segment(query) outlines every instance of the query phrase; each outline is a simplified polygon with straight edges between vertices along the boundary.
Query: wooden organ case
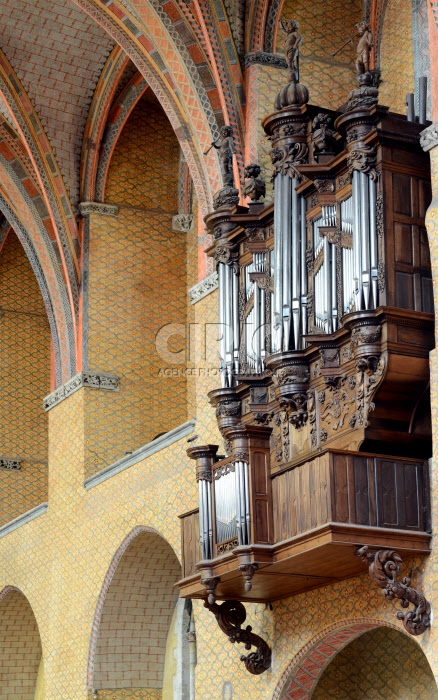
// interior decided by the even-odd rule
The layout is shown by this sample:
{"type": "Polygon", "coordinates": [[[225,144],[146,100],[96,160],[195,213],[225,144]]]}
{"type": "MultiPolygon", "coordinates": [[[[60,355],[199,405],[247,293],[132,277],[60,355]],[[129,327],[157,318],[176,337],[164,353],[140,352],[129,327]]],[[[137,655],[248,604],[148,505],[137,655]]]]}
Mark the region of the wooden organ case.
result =
{"type": "Polygon", "coordinates": [[[418,145],[421,126],[354,91],[344,109],[336,112],[313,106],[296,89],[294,100],[278,94],[276,111],[262,123],[272,145],[274,204],[265,206],[258,200],[263,188],[257,166],[247,167],[244,191],[253,197],[245,208],[225,195],[216,199],[216,210],[205,218],[215,242],[209,252],[216,260],[219,276],[220,351],[222,386],[209,394],[225,444],[193,447],[187,452],[196,462],[201,508],[181,516],[184,578],[178,583],[182,597],[246,601],[271,601],[361,573],[364,565],[352,554],[361,546],[396,549],[402,556],[430,552],[428,462],[431,452],[429,353],[434,345],[432,278],[424,217],[431,198],[429,160],[418,145]]]}

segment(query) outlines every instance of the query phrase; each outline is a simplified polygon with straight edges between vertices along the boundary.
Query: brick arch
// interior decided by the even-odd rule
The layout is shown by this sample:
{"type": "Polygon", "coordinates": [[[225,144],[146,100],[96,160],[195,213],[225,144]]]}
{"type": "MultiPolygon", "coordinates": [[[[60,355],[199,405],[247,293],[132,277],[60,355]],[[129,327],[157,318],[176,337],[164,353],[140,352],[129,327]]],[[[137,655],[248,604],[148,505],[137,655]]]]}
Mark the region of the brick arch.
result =
{"type": "Polygon", "coordinates": [[[212,149],[207,157],[202,154],[210,146],[213,131],[205,113],[207,105],[193,89],[191,81],[187,78],[186,71],[187,66],[175,49],[174,43],[163,28],[153,8],[146,2],[143,8],[142,25],[132,16],[123,11],[113,3],[109,7],[95,0],[72,0],[95,20],[123,49],[139,70],[157,97],[167,115],[179,141],[190,171],[196,192],[202,217],[207,214],[212,204],[212,194],[221,187],[217,164],[217,156],[212,149]],[[185,94],[184,102],[175,92],[175,87],[185,94]],[[128,28],[136,25],[136,35],[128,28]],[[174,80],[182,82],[176,87],[174,80]],[[166,52],[166,63],[162,57],[166,52]],[[147,25],[147,36],[144,32],[147,25]],[[177,79],[172,73],[177,73],[177,79]]]}
{"type": "Polygon", "coordinates": [[[100,146],[106,125],[110,109],[116,92],[130,61],[129,57],[117,43],[108,58],[99,78],[88,112],[87,120],[84,130],[81,153],[80,172],[80,201],[94,201],[94,192],[97,166],[98,168],[100,146]]]}
{"type": "Polygon", "coordinates": [[[367,632],[383,626],[394,629],[412,639],[405,631],[398,626],[380,620],[366,619],[347,620],[336,623],[325,629],[310,640],[294,657],[288,665],[274,691],[273,700],[310,700],[315,689],[324,671],[337,654],[351,642],[367,632]]]}
{"type": "Polygon", "coordinates": [[[0,646],[1,668],[1,697],[16,697],[22,700],[34,700],[39,667],[42,659],[42,646],[37,622],[29,601],[19,589],[13,586],[7,586],[0,593],[0,646]]]}
{"type": "MultiPolygon", "coordinates": [[[[51,239],[50,230],[44,223],[44,204],[35,187],[31,190],[26,189],[26,181],[31,179],[24,176],[21,180],[14,167],[15,160],[11,151],[11,158],[3,146],[3,151],[0,155],[0,210],[12,226],[24,249],[37,279],[44,302],[50,326],[55,360],[55,377],[57,386],[68,380],[76,371],[74,317],[66,282],[51,239]]],[[[26,172],[24,162],[18,161],[21,166],[20,172],[26,172]]]]}
{"type": "Polygon", "coordinates": [[[134,687],[161,688],[167,635],[178,595],[173,588],[181,573],[180,563],[172,547],[158,531],[146,526],[136,526],[124,540],[117,550],[107,571],[97,603],[92,627],[87,678],[87,689],[113,689],[134,687]],[[135,670],[135,666],[142,668],[142,676],[135,670]],[[125,634],[125,630],[129,630],[129,646],[125,634]],[[106,654],[111,655],[111,662],[107,663],[106,654]]]}
{"type": "Polygon", "coordinates": [[[147,83],[139,71],[137,71],[115,102],[108,116],[108,120],[105,131],[102,138],[100,151],[99,162],[97,167],[95,187],[95,195],[96,201],[103,201],[104,198],[105,186],[112,155],[116,146],[119,137],[129,117],[148,87],[147,83]]]}
{"type": "Polygon", "coordinates": [[[28,95],[4,53],[0,49],[0,94],[9,114],[10,118],[22,141],[32,164],[34,175],[37,181],[50,219],[51,235],[56,242],[72,306],[77,312],[79,305],[79,262],[76,250],[78,243],[78,235],[75,216],[72,207],[57,160],[37,113],[28,95]]]}

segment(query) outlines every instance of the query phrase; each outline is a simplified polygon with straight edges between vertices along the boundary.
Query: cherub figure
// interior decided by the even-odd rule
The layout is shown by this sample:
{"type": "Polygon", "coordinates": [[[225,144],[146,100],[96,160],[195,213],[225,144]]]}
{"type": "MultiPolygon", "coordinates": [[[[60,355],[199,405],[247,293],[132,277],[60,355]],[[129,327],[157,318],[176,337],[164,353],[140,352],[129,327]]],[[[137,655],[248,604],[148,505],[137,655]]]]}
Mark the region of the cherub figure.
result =
{"type": "Polygon", "coordinates": [[[218,150],[219,150],[219,157],[224,186],[234,187],[233,163],[232,158],[235,151],[234,143],[232,133],[232,128],[229,126],[223,126],[220,131],[220,140],[219,141],[212,142],[211,146],[218,150]]]}
{"type": "Polygon", "coordinates": [[[356,68],[358,76],[369,72],[371,49],[373,45],[373,36],[371,32],[371,25],[363,21],[356,25],[357,29],[357,34],[360,38],[357,47],[357,51],[356,68]]]}
{"type": "Polygon", "coordinates": [[[285,48],[287,61],[289,69],[289,82],[299,83],[299,47],[302,41],[302,36],[298,31],[298,24],[296,20],[290,19],[286,20],[280,17],[280,25],[285,35],[285,48]]]}

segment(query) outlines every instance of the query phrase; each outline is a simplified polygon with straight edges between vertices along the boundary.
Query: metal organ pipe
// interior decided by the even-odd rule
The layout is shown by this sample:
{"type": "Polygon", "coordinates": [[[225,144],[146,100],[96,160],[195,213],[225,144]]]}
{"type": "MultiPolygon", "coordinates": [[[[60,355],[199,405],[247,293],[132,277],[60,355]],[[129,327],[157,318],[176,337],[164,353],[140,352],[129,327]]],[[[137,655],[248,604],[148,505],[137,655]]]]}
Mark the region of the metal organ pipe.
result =
{"type": "Polygon", "coordinates": [[[369,207],[370,225],[369,229],[370,243],[371,282],[373,298],[373,308],[377,308],[379,303],[378,296],[378,255],[377,232],[376,218],[377,214],[376,207],[376,182],[371,178],[368,179],[369,187],[369,207]]]}
{"type": "Polygon", "coordinates": [[[305,270],[305,204],[295,190],[298,184],[297,178],[279,173],[275,176],[274,213],[274,250],[273,263],[274,291],[273,312],[274,318],[272,352],[279,352],[283,350],[300,348],[302,344],[301,340],[304,313],[303,306],[307,301],[306,297],[307,289],[303,281],[306,277],[305,270]]]}
{"type": "Polygon", "coordinates": [[[360,201],[361,223],[362,266],[362,284],[364,299],[364,305],[365,309],[370,308],[370,249],[369,226],[369,218],[370,214],[369,203],[368,177],[366,173],[359,172],[360,182],[360,201]]]}
{"type": "Polygon", "coordinates": [[[209,481],[201,479],[198,484],[199,490],[199,509],[200,531],[200,537],[202,557],[204,559],[212,559],[212,530],[211,507],[211,485],[209,481]]]}
{"type": "Polygon", "coordinates": [[[282,264],[283,256],[282,205],[284,182],[289,177],[278,174],[275,179],[274,200],[274,263],[273,267],[274,287],[273,312],[273,325],[274,331],[273,336],[273,352],[280,352],[282,348],[282,327],[283,305],[283,268],[282,264]]]}
{"type": "Polygon", "coordinates": [[[301,332],[303,336],[307,334],[307,276],[306,253],[306,201],[302,196],[300,199],[301,208],[300,217],[300,224],[301,232],[300,230],[301,244],[301,317],[302,323],[301,332]]]}
{"type": "Polygon", "coordinates": [[[223,263],[219,263],[218,268],[219,298],[219,322],[220,336],[219,343],[220,365],[221,381],[222,387],[227,386],[226,359],[226,343],[225,320],[225,266],[223,263]]]}

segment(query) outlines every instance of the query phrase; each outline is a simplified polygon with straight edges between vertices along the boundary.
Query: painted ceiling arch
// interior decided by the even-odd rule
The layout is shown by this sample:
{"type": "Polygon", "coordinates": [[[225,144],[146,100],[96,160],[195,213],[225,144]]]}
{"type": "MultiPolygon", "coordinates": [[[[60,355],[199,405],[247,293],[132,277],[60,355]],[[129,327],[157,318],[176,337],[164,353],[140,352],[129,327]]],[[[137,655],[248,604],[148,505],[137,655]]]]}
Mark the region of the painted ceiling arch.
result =
{"type": "Polygon", "coordinates": [[[202,213],[205,215],[211,205],[212,194],[221,187],[218,171],[216,154],[211,152],[206,158],[203,153],[209,146],[214,135],[205,116],[205,109],[201,109],[198,95],[187,77],[184,64],[171,41],[167,32],[156,16],[150,4],[147,5],[149,15],[147,25],[147,30],[134,23],[133,15],[124,15],[122,10],[112,2],[110,9],[93,0],[72,0],[99,23],[123,49],[139,70],[156,95],[166,113],[179,141],[191,173],[202,213]],[[162,58],[162,53],[166,53],[167,63],[162,58]]]}
{"type": "Polygon", "coordinates": [[[116,45],[108,58],[97,84],[89,110],[83,138],[81,158],[80,181],[80,201],[93,201],[97,167],[99,162],[99,151],[108,116],[109,111],[120,82],[130,61],[120,46],[116,45]]]}
{"type": "Polygon", "coordinates": [[[57,386],[62,384],[76,373],[75,320],[63,274],[47,228],[42,220],[47,213],[44,202],[36,186],[33,191],[29,186],[31,179],[22,162],[17,159],[11,150],[9,158],[7,146],[3,140],[0,144],[0,209],[18,237],[27,255],[38,282],[46,309],[51,331],[55,362],[55,377],[57,386]]]}
{"type": "Polygon", "coordinates": [[[10,117],[32,164],[33,171],[49,214],[51,232],[57,244],[60,257],[64,268],[68,292],[72,307],[77,309],[79,302],[79,264],[74,242],[77,237],[76,222],[60,171],[52,148],[37,113],[19,79],[4,53],[0,49],[0,96],[9,113],[10,117]]]}

